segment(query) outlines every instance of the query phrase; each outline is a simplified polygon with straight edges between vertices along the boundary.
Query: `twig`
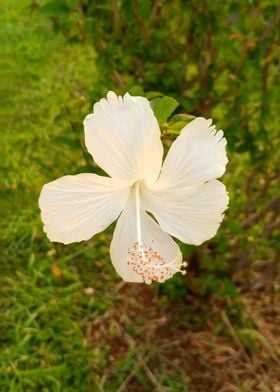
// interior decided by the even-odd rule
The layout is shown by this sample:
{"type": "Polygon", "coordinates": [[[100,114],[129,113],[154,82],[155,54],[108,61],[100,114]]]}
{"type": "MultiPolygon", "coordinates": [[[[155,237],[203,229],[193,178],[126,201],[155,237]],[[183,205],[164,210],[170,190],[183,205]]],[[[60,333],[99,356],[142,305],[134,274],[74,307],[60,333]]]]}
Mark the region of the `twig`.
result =
{"type": "Polygon", "coordinates": [[[250,361],[251,361],[251,359],[245,349],[237,334],[230,321],[225,312],[226,311],[222,311],[221,313],[221,317],[224,323],[227,327],[233,339],[237,345],[242,351],[246,358],[250,361]]]}
{"type": "MultiPolygon", "coordinates": [[[[238,346],[241,350],[241,351],[249,363],[255,367],[255,365],[245,349],[235,330],[225,312],[226,311],[222,311],[221,313],[221,317],[225,325],[227,326],[230,333],[233,339],[238,346]]],[[[273,392],[273,389],[271,389],[266,380],[267,376],[262,366],[258,366],[261,371],[263,377],[262,380],[265,385],[268,389],[269,391],[273,392]]],[[[254,371],[251,372],[255,375],[254,371]]]]}
{"type": "Polygon", "coordinates": [[[279,194],[275,196],[261,209],[261,210],[252,215],[247,219],[243,222],[243,227],[244,229],[248,229],[250,227],[255,223],[265,216],[268,211],[276,209],[279,209],[280,205],[280,194],[279,194]]]}
{"type": "Polygon", "coordinates": [[[158,392],[162,392],[163,390],[162,386],[157,380],[152,372],[146,364],[146,363],[143,362],[143,367],[149,379],[154,386],[158,392]]]}
{"type": "Polygon", "coordinates": [[[267,332],[265,327],[264,326],[263,322],[259,321],[254,313],[251,311],[246,307],[246,311],[260,332],[262,336],[261,343],[262,341],[263,345],[276,363],[276,364],[280,366],[280,358],[273,348],[273,344],[272,339],[267,332]]]}
{"type": "MultiPolygon", "coordinates": [[[[135,376],[139,370],[140,370],[143,365],[144,360],[142,357],[143,356],[139,356],[137,361],[133,369],[132,370],[119,387],[116,392],[121,392],[126,390],[126,387],[129,383],[135,376]]],[[[146,361],[149,357],[148,355],[145,359],[146,361]]]]}

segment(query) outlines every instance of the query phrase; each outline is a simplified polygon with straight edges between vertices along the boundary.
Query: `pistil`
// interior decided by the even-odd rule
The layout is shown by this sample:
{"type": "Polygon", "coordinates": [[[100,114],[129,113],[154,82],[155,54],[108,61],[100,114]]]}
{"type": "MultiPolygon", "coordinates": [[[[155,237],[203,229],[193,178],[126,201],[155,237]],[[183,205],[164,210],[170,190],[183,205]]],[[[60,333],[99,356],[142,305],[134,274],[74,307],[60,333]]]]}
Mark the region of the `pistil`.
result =
{"type": "Polygon", "coordinates": [[[174,273],[179,272],[183,274],[186,274],[185,268],[187,267],[187,262],[182,262],[181,259],[182,255],[179,252],[172,261],[166,262],[164,258],[153,246],[154,240],[150,239],[151,243],[143,243],[141,221],[140,189],[141,184],[140,180],[134,184],[135,196],[136,222],[136,233],[137,241],[132,244],[128,251],[129,258],[127,264],[138,274],[143,277],[143,280],[148,284],[154,281],[162,282],[171,277],[174,273]]]}
{"type": "Polygon", "coordinates": [[[141,252],[141,255],[144,261],[146,261],[146,258],[144,253],[142,241],[141,226],[141,219],[140,200],[140,181],[137,181],[135,185],[135,191],[136,211],[136,227],[137,235],[138,249],[140,254],[141,252]]]}

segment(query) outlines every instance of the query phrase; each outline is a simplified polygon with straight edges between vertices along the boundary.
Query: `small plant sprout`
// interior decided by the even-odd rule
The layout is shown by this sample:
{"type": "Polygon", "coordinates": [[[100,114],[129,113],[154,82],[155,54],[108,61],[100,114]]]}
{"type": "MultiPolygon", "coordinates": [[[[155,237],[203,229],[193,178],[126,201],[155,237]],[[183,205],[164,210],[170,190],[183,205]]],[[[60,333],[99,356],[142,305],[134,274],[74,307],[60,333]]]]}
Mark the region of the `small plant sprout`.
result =
{"type": "Polygon", "coordinates": [[[144,282],[149,284],[153,281],[162,282],[170,278],[177,272],[184,274],[187,263],[183,261],[179,247],[171,235],[188,244],[198,245],[214,236],[223,218],[223,214],[228,205],[228,196],[224,185],[216,179],[224,174],[227,161],[225,148],[226,142],[222,131],[217,131],[211,120],[198,117],[185,126],[171,147],[163,163],[163,148],[159,126],[147,98],[131,96],[127,93],[122,97],[110,91],[104,99],[94,105],[93,113],[86,116],[84,123],[86,147],[98,165],[107,173],[109,177],[90,174],[67,175],[43,186],[39,200],[44,228],[49,240],[66,244],[90,239],[94,235],[102,231],[118,218],[110,248],[112,262],[118,274],[127,282],[144,282]]]}

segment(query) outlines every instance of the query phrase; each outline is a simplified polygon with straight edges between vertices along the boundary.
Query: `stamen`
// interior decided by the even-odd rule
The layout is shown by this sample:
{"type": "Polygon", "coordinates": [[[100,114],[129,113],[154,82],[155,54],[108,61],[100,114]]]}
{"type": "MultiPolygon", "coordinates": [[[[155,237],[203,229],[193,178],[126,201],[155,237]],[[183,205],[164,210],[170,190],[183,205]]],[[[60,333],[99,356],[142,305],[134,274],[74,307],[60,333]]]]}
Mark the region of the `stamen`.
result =
{"type": "Polygon", "coordinates": [[[129,257],[127,263],[133,271],[140,275],[146,283],[150,284],[153,281],[163,282],[167,279],[173,276],[177,272],[181,272],[184,276],[187,272],[183,269],[187,266],[187,262],[181,262],[181,253],[178,253],[174,259],[169,262],[165,262],[164,258],[154,248],[154,240],[151,241],[152,245],[143,244],[142,240],[141,225],[140,197],[139,193],[140,187],[140,182],[135,183],[136,222],[136,231],[137,241],[132,244],[128,250],[129,257]]]}

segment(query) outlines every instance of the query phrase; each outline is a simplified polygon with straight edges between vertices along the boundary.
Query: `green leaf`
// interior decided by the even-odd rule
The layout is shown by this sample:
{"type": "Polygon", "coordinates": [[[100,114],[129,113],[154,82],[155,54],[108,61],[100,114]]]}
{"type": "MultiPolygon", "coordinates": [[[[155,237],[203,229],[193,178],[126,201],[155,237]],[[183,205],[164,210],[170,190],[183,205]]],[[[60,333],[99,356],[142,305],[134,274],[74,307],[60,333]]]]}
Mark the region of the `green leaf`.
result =
{"type": "Polygon", "coordinates": [[[224,278],[223,279],[223,287],[221,291],[220,290],[220,295],[226,295],[230,297],[232,299],[236,297],[237,293],[237,291],[233,281],[230,279],[226,277],[224,278]]]}
{"type": "Polygon", "coordinates": [[[56,17],[62,15],[60,14],[64,14],[67,9],[64,4],[54,1],[47,3],[43,6],[41,11],[46,15],[50,17],[56,17]]]}
{"type": "Polygon", "coordinates": [[[79,140],[73,140],[68,138],[64,136],[57,136],[53,141],[53,143],[59,145],[63,144],[66,145],[72,149],[80,149],[81,147],[79,140]]]}
{"type": "Polygon", "coordinates": [[[148,18],[150,14],[152,6],[152,4],[151,0],[139,0],[137,1],[139,10],[141,15],[141,18],[144,20],[148,18]]]}
{"type": "Polygon", "coordinates": [[[195,116],[188,114],[183,113],[179,113],[174,115],[169,119],[169,124],[170,122],[187,121],[185,122],[195,119],[195,116]]]}
{"type": "Polygon", "coordinates": [[[132,86],[131,86],[128,91],[131,95],[138,96],[142,96],[144,95],[144,91],[142,86],[140,85],[136,85],[136,84],[132,86]]]}
{"type": "Polygon", "coordinates": [[[73,10],[77,10],[79,5],[79,0],[66,0],[66,4],[69,9],[73,10]]]}
{"type": "Polygon", "coordinates": [[[156,98],[151,101],[150,103],[156,117],[160,125],[166,122],[167,120],[174,111],[179,105],[179,104],[174,98],[166,96],[165,96],[161,98],[156,98]]]}

